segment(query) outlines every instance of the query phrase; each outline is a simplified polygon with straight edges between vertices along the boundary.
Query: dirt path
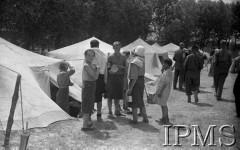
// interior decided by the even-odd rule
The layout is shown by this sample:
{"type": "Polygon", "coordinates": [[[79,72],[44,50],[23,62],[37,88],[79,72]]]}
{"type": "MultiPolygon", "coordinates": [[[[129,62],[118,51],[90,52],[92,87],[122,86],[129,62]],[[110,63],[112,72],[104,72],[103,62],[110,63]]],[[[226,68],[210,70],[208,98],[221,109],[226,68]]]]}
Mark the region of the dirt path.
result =
{"type": "MultiPolygon", "coordinates": [[[[82,121],[73,120],[61,121],[50,125],[46,128],[31,129],[31,136],[28,145],[28,149],[34,150],[39,149],[67,149],[107,149],[122,149],[153,149],[151,150],[159,149],[204,149],[231,149],[235,150],[240,149],[240,119],[235,118],[235,109],[234,98],[232,94],[232,86],[236,76],[229,75],[225,84],[223,94],[223,100],[219,102],[215,100],[213,90],[210,86],[212,85],[212,78],[207,77],[207,73],[205,69],[201,72],[201,84],[199,98],[200,100],[198,104],[192,103],[187,103],[186,97],[185,93],[177,91],[172,91],[170,99],[168,104],[169,108],[169,112],[170,122],[175,125],[186,125],[190,127],[193,125],[199,125],[204,137],[210,124],[211,125],[218,125],[215,129],[215,142],[216,146],[208,147],[209,139],[208,140],[206,146],[192,147],[193,139],[193,133],[187,138],[181,138],[179,142],[183,145],[176,147],[170,146],[164,147],[164,127],[154,121],[161,116],[161,110],[158,105],[146,104],[147,111],[150,123],[146,124],[141,122],[137,125],[131,125],[127,122],[133,117],[130,114],[125,117],[120,117],[113,120],[107,119],[107,114],[106,99],[104,102],[103,117],[103,121],[101,124],[94,121],[96,129],[95,131],[87,132],[81,132],[82,121]],[[237,143],[233,146],[229,148],[219,146],[218,138],[222,138],[226,142],[232,142],[229,138],[225,139],[219,134],[218,130],[223,125],[234,125],[236,130],[235,135],[237,139],[237,143]]],[[[12,147],[19,145],[20,136],[20,132],[13,132],[11,139],[11,143],[12,147]]],[[[169,139],[170,144],[174,144],[174,130],[172,127],[169,134],[170,140],[169,139]]],[[[4,136],[2,132],[0,132],[0,144],[3,145],[4,136]]],[[[96,120],[96,114],[93,115],[93,120],[96,120]]],[[[181,135],[186,130],[181,130],[181,135]]]]}

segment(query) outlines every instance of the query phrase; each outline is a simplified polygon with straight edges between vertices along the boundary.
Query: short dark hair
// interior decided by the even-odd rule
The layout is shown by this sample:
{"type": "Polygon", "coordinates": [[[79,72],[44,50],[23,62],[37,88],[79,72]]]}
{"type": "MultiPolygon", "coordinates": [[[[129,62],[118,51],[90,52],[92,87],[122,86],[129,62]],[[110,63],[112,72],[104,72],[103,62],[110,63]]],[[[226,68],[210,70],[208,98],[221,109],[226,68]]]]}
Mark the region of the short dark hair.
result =
{"type": "Polygon", "coordinates": [[[89,52],[93,52],[95,57],[95,51],[92,49],[88,49],[84,52],[84,56],[86,56],[89,52]]]}
{"type": "Polygon", "coordinates": [[[115,41],[113,44],[113,46],[118,45],[122,46],[121,45],[121,43],[119,41],[115,41]]]}
{"type": "Polygon", "coordinates": [[[122,54],[126,55],[124,56],[129,56],[130,54],[130,52],[128,51],[123,51],[122,54]]]}
{"type": "Polygon", "coordinates": [[[213,56],[215,54],[215,50],[213,50],[210,52],[210,56],[213,56]]]}
{"type": "Polygon", "coordinates": [[[197,45],[193,45],[191,49],[193,53],[194,52],[197,52],[199,50],[199,46],[197,45]]]}
{"type": "Polygon", "coordinates": [[[170,66],[172,66],[172,62],[173,63],[171,59],[169,58],[165,58],[164,60],[163,58],[163,62],[169,65],[170,66]]]}
{"type": "Polygon", "coordinates": [[[59,68],[61,70],[67,70],[68,69],[67,66],[68,63],[64,61],[60,63],[59,68]]]}
{"type": "Polygon", "coordinates": [[[99,47],[99,41],[94,39],[94,41],[93,39],[90,43],[91,48],[95,47],[99,47]]]}

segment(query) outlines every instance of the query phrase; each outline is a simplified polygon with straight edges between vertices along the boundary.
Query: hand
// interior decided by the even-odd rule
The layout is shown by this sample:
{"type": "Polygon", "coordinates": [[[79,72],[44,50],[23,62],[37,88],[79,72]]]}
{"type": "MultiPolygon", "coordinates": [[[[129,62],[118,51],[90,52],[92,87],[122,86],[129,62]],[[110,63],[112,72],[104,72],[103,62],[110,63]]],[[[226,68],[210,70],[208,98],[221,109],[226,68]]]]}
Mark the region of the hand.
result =
{"type": "Polygon", "coordinates": [[[132,93],[132,90],[130,89],[128,91],[127,89],[127,94],[129,97],[132,93]]]}
{"type": "Polygon", "coordinates": [[[150,85],[153,86],[155,85],[155,82],[151,82],[150,85]]]}
{"type": "Polygon", "coordinates": [[[162,97],[162,94],[160,93],[159,92],[158,97],[162,97]]]}

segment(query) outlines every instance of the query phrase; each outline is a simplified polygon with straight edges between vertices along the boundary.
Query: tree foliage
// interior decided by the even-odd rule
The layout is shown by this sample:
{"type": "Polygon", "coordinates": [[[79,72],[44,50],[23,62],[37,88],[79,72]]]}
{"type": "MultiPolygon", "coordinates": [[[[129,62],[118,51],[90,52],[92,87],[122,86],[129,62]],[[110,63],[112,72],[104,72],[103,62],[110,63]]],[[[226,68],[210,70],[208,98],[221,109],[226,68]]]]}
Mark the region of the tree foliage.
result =
{"type": "Polygon", "coordinates": [[[0,36],[10,41],[27,49],[32,50],[37,47],[41,47],[42,49],[49,48],[57,49],[86,39],[95,36],[111,44],[115,41],[120,41],[125,45],[130,43],[140,36],[144,39],[152,35],[157,35],[158,42],[165,44],[171,42],[178,44],[182,41],[188,45],[195,42],[203,46],[206,40],[220,41],[222,39],[228,39],[233,35],[239,39],[240,27],[239,14],[240,2],[229,4],[223,3],[222,0],[217,1],[205,0],[123,0],[31,0],[2,0],[0,4],[0,36]]]}

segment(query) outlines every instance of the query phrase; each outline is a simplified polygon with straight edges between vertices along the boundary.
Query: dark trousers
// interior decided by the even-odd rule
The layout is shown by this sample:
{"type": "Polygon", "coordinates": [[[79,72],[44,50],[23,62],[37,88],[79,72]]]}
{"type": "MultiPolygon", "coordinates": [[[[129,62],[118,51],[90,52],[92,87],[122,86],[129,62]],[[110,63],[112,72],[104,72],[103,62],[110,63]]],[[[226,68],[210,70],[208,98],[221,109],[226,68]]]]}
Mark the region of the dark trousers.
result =
{"type": "Polygon", "coordinates": [[[235,81],[234,85],[233,92],[235,99],[236,112],[239,117],[240,115],[240,93],[239,88],[240,90],[240,76],[239,73],[235,81]]]}
{"type": "Polygon", "coordinates": [[[198,71],[193,71],[189,70],[191,71],[187,71],[185,75],[185,87],[186,95],[192,95],[192,91],[194,91],[194,92],[199,90],[200,82],[200,72],[198,71]]]}
{"type": "Polygon", "coordinates": [[[174,75],[173,88],[176,88],[177,82],[179,77],[179,88],[182,88],[184,81],[184,77],[185,71],[182,67],[182,69],[175,69],[174,75]]]}
{"type": "Polygon", "coordinates": [[[216,72],[215,70],[214,75],[214,81],[216,96],[217,98],[221,98],[222,94],[223,87],[225,82],[226,76],[227,78],[228,73],[220,72],[216,72]]]}

